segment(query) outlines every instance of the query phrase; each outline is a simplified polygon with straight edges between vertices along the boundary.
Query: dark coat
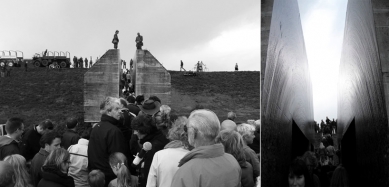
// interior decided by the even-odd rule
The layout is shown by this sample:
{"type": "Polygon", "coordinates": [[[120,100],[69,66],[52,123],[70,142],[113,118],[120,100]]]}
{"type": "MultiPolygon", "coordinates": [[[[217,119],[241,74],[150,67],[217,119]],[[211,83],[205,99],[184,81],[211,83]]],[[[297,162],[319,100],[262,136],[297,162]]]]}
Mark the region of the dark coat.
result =
{"type": "Polygon", "coordinates": [[[68,129],[63,135],[62,137],[61,144],[62,147],[67,150],[71,145],[73,145],[77,144],[79,139],[80,139],[80,137],[78,133],[72,130],[68,129]]]}
{"type": "Polygon", "coordinates": [[[135,114],[137,117],[138,113],[139,115],[140,109],[136,104],[131,103],[127,105],[127,107],[131,113],[135,114]]]}
{"type": "Polygon", "coordinates": [[[42,178],[42,176],[41,167],[42,167],[45,160],[49,154],[49,153],[42,148],[41,148],[39,152],[35,155],[31,162],[30,172],[32,184],[35,186],[37,186],[39,182],[42,178]]]}
{"type": "Polygon", "coordinates": [[[139,144],[142,145],[146,142],[150,142],[152,145],[152,149],[146,153],[142,161],[137,167],[141,166],[142,162],[144,162],[144,168],[140,170],[141,174],[140,175],[145,177],[140,178],[139,181],[142,185],[139,187],[146,186],[147,180],[147,179],[152,162],[155,153],[160,150],[164,149],[165,145],[170,142],[169,141],[159,130],[153,133],[146,135],[143,139],[139,140],[139,144]]]}
{"type": "Polygon", "coordinates": [[[26,161],[33,159],[33,158],[39,151],[41,147],[40,144],[40,138],[43,136],[37,132],[36,127],[35,125],[34,127],[25,132],[24,136],[23,134],[22,142],[20,143],[20,147],[21,155],[25,157],[26,161]]]}
{"type": "Polygon", "coordinates": [[[129,155],[129,149],[128,144],[125,139],[123,134],[117,126],[118,126],[119,121],[112,117],[103,114],[100,121],[93,129],[90,136],[88,148],[88,170],[100,169],[105,175],[106,183],[107,184],[112,180],[116,178],[116,176],[113,172],[110,166],[108,161],[110,154],[117,152],[121,152],[125,155],[129,155]]]}
{"type": "Polygon", "coordinates": [[[43,166],[42,169],[42,178],[37,186],[38,187],[75,187],[74,179],[66,174],[63,173],[59,171],[53,166],[43,166]]]}
{"type": "Polygon", "coordinates": [[[250,163],[244,161],[244,163],[239,162],[240,166],[242,170],[241,183],[241,187],[254,187],[255,185],[255,181],[253,177],[253,169],[250,163]]]}
{"type": "Polygon", "coordinates": [[[9,136],[0,136],[0,160],[2,160],[6,157],[13,154],[20,154],[19,146],[17,142],[13,139],[8,137],[9,136]]]}
{"type": "Polygon", "coordinates": [[[252,165],[253,171],[253,178],[256,179],[260,174],[260,164],[259,159],[255,152],[250,148],[246,145],[243,148],[244,153],[245,155],[246,161],[252,165]]]}

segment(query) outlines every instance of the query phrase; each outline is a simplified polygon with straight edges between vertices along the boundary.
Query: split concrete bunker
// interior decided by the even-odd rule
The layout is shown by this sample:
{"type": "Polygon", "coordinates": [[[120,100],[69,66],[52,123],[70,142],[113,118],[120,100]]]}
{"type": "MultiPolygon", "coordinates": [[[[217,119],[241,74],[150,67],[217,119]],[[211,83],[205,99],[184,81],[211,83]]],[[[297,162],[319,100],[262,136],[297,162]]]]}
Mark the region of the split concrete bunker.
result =
{"type": "MultiPolygon", "coordinates": [[[[383,0],[348,0],[343,44],[339,70],[337,131],[341,152],[341,162],[349,173],[350,186],[389,186],[389,171],[388,162],[389,154],[388,135],[389,77],[389,1],[383,0]]],[[[313,142],[312,92],[307,65],[298,7],[296,1],[274,0],[262,0],[261,66],[263,74],[261,76],[262,100],[262,131],[261,153],[262,157],[262,174],[261,181],[263,186],[276,186],[285,185],[287,178],[287,171],[291,160],[302,151],[312,149],[306,146],[306,141],[313,142]],[[300,147],[296,147],[295,142],[300,142],[300,147]]]]}

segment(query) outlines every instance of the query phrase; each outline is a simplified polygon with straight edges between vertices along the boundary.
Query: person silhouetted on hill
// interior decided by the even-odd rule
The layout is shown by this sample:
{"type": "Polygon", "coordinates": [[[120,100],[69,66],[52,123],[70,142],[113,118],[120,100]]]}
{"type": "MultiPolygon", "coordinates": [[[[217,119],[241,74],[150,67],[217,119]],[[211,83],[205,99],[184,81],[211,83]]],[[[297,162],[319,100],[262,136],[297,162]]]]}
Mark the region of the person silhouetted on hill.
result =
{"type": "Polygon", "coordinates": [[[184,66],[182,59],[181,61],[180,68],[180,72],[181,70],[185,71],[184,67],[183,69],[183,64],[184,66]]]}
{"type": "Polygon", "coordinates": [[[44,58],[47,54],[47,48],[44,52],[43,56],[44,58]]]}
{"type": "Polygon", "coordinates": [[[235,67],[235,71],[238,71],[238,64],[236,63],[235,67]]]}
{"type": "Polygon", "coordinates": [[[91,68],[93,63],[92,60],[92,56],[91,59],[89,63],[89,68],[91,68]]]}
{"type": "Polygon", "coordinates": [[[137,49],[142,49],[143,43],[143,35],[142,37],[138,31],[137,35],[136,40],[135,39],[137,49]]]}
{"type": "Polygon", "coordinates": [[[83,58],[81,56],[78,62],[79,62],[79,67],[82,68],[83,68],[83,58]]]}
{"type": "Polygon", "coordinates": [[[1,77],[5,77],[6,65],[4,62],[1,62],[0,65],[0,75],[1,77]]]}
{"type": "Polygon", "coordinates": [[[112,43],[114,44],[114,49],[117,49],[119,41],[119,40],[118,36],[119,32],[117,29],[114,35],[114,39],[113,37],[112,43]]]}
{"type": "Polygon", "coordinates": [[[123,69],[126,69],[126,61],[124,59],[123,64],[123,69]]]}
{"type": "Polygon", "coordinates": [[[76,56],[74,56],[73,61],[73,67],[76,68],[78,67],[78,60],[76,56]]]}
{"type": "Polygon", "coordinates": [[[85,61],[85,68],[88,68],[88,59],[86,57],[84,63],[85,61]]]}

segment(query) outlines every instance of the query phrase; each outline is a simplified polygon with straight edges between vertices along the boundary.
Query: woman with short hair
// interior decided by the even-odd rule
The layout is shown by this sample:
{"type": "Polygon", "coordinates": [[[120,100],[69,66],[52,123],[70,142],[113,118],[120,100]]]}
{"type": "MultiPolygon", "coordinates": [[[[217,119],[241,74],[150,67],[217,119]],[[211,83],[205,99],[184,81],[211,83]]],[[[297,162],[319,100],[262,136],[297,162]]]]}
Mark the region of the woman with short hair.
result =
{"type": "Polygon", "coordinates": [[[255,127],[252,125],[244,123],[237,125],[237,131],[241,134],[244,141],[244,145],[243,149],[245,154],[246,160],[248,162],[252,165],[254,173],[254,177],[253,175],[254,181],[260,174],[260,166],[259,159],[254,150],[251,149],[248,145],[253,143],[253,141],[255,137],[254,133],[255,131],[255,127]]]}
{"type": "Polygon", "coordinates": [[[4,162],[5,161],[11,164],[14,169],[15,173],[15,186],[13,187],[33,187],[32,183],[31,182],[29,173],[27,172],[26,163],[26,159],[22,156],[18,154],[12,154],[14,155],[10,155],[4,158],[4,162]]]}
{"type": "Polygon", "coordinates": [[[46,159],[42,167],[42,178],[39,183],[37,187],[73,187],[75,186],[74,179],[68,175],[67,176],[70,163],[70,155],[68,151],[62,148],[58,148],[50,153],[46,159]]]}
{"type": "Polygon", "coordinates": [[[179,168],[178,165],[179,161],[188,153],[191,146],[189,145],[187,131],[187,125],[188,121],[186,117],[182,116],[177,119],[172,125],[168,132],[168,139],[171,140],[164,148],[163,150],[156,152],[153,158],[147,180],[147,187],[166,186],[171,186],[172,180],[174,175],[179,168]]]}
{"type": "Polygon", "coordinates": [[[216,139],[216,142],[222,143],[224,147],[226,153],[228,153],[232,155],[238,162],[242,170],[241,181],[241,183],[242,187],[251,187],[255,186],[255,181],[253,177],[253,169],[251,164],[246,161],[243,149],[244,144],[243,141],[242,137],[238,132],[231,130],[227,130],[227,129],[221,131],[216,139]]]}

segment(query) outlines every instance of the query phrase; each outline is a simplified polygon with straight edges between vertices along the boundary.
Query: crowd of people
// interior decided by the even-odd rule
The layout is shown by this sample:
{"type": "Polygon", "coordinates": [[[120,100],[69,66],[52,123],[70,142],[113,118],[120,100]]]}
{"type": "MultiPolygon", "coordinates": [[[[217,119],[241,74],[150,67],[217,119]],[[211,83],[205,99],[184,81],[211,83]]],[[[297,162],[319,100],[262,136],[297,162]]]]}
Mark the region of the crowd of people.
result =
{"type": "Polygon", "coordinates": [[[144,96],[140,95],[136,97],[130,96],[123,98],[107,97],[100,105],[101,121],[90,126],[81,132],[77,131],[79,124],[78,118],[70,117],[66,120],[66,131],[60,135],[55,129],[55,124],[49,119],[43,121],[25,131],[24,122],[21,118],[9,118],[5,124],[6,136],[0,136],[0,186],[30,187],[55,187],[60,186],[71,187],[76,186],[89,187],[115,187],[192,186],[251,187],[259,185],[260,168],[259,147],[259,121],[250,120],[244,123],[235,123],[236,114],[232,112],[228,113],[225,120],[220,123],[218,116],[212,111],[207,109],[197,109],[191,112],[189,116],[177,116],[175,110],[163,104],[157,96],[151,96],[145,100],[144,96]]]}
{"type": "MultiPolygon", "coordinates": [[[[91,58],[89,62],[88,60],[89,59],[85,58],[85,61],[82,57],[78,58],[75,56],[73,58],[73,67],[76,68],[88,68],[92,67],[93,63],[92,59],[91,58]]],[[[98,60],[97,58],[96,61],[98,60]]]]}
{"type": "Polygon", "coordinates": [[[333,141],[331,135],[327,133],[320,142],[320,146],[315,152],[307,151],[300,157],[293,160],[289,168],[289,173],[288,178],[289,186],[326,187],[326,186],[337,187],[342,187],[350,185],[349,181],[349,177],[346,169],[338,160],[340,159],[333,159],[340,156],[340,151],[335,149],[333,141]]]}

